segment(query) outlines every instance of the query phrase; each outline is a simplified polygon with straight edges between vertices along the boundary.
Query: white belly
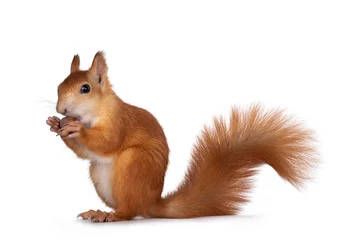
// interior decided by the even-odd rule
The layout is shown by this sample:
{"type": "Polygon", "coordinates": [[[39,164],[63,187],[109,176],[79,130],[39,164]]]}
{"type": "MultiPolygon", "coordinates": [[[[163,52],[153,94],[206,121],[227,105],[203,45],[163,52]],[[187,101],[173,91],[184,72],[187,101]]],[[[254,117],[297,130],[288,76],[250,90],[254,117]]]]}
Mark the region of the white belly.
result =
{"type": "Polygon", "coordinates": [[[85,147],[83,147],[83,152],[87,159],[91,160],[93,162],[100,164],[110,164],[112,163],[114,158],[112,157],[106,157],[100,156],[97,154],[89,150],[85,147]]]}
{"type": "Polygon", "coordinates": [[[91,165],[92,170],[91,177],[96,189],[101,196],[109,203],[114,206],[114,200],[112,194],[111,173],[111,169],[114,158],[112,157],[104,157],[97,154],[91,151],[84,147],[83,151],[87,158],[92,162],[92,167],[91,165]]]}
{"type": "Polygon", "coordinates": [[[102,163],[102,164],[97,163],[93,163],[92,168],[92,179],[99,194],[108,202],[112,205],[115,205],[112,193],[111,174],[111,168],[112,164],[106,164],[102,163]]]}

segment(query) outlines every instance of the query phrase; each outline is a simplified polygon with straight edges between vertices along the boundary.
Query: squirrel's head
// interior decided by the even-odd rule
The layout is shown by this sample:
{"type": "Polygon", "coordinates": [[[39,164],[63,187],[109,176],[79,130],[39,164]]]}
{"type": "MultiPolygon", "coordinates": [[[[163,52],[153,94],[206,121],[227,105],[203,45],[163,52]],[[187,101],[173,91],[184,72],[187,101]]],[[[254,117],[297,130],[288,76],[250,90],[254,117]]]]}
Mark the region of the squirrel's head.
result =
{"type": "Polygon", "coordinates": [[[105,58],[103,52],[100,51],[96,53],[91,66],[87,71],[80,70],[80,59],[78,55],[74,56],[72,61],[70,74],[58,87],[58,99],[56,108],[57,112],[63,115],[76,118],[83,123],[92,125],[96,120],[99,103],[103,98],[111,87],[107,75],[107,70],[108,70],[105,58]]]}

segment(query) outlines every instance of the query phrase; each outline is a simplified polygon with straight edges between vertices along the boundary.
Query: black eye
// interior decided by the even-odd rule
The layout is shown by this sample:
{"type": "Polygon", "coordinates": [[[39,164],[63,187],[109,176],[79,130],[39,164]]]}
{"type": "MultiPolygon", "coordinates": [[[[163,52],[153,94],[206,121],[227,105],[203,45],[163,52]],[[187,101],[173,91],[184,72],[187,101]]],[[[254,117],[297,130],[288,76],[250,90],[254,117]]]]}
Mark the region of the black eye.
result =
{"type": "Polygon", "coordinates": [[[84,84],[81,88],[80,92],[83,93],[89,93],[90,91],[90,86],[88,84],[84,84]]]}

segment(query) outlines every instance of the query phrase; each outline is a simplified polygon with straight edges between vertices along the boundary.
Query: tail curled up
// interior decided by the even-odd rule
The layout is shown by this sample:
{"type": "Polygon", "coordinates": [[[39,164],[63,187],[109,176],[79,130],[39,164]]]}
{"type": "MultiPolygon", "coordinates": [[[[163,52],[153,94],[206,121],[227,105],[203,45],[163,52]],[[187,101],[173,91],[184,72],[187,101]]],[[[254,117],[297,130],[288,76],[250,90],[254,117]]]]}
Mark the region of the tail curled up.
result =
{"type": "Polygon", "coordinates": [[[229,123],[222,117],[214,118],[212,127],[205,126],[194,147],[191,161],[184,180],[175,192],[169,194],[153,207],[149,213],[150,217],[171,218],[189,218],[207,216],[232,215],[237,213],[241,206],[248,201],[246,195],[251,188],[251,177],[255,175],[257,167],[266,164],[270,165],[279,175],[297,188],[301,188],[311,176],[311,171],[317,162],[315,146],[313,146],[314,138],[311,130],[304,128],[301,124],[285,114],[283,110],[277,110],[265,111],[260,105],[253,105],[247,109],[232,108],[229,123]]]}

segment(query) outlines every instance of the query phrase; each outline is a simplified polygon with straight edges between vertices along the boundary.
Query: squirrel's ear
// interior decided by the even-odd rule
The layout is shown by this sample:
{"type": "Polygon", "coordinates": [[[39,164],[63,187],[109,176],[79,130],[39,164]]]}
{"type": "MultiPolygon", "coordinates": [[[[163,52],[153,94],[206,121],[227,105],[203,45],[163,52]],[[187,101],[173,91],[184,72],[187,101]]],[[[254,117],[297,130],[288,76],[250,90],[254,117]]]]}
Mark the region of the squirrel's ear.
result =
{"type": "Polygon", "coordinates": [[[106,77],[107,79],[107,72],[108,70],[104,54],[102,51],[98,51],[95,56],[93,60],[92,65],[89,70],[89,72],[93,73],[96,77],[97,78],[99,83],[101,83],[106,77]]]}
{"type": "Polygon", "coordinates": [[[72,73],[81,70],[79,69],[80,67],[80,60],[79,55],[75,55],[73,58],[71,65],[71,72],[69,73],[72,73]]]}

